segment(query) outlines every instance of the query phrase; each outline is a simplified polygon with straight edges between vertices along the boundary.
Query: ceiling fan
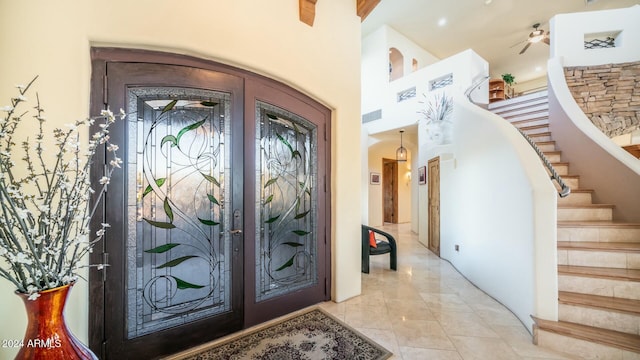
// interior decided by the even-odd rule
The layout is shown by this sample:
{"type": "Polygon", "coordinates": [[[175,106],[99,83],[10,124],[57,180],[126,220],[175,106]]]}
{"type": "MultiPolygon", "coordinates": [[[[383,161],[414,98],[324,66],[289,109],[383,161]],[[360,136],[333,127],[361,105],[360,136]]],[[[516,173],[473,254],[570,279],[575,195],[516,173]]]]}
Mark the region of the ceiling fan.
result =
{"type": "Polygon", "coordinates": [[[527,43],[524,47],[519,54],[523,54],[527,50],[531,44],[540,42],[544,42],[548,45],[550,44],[549,37],[549,32],[545,32],[543,29],[539,29],[540,23],[533,24],[534,31],[530,33],[528,38],[525,40],[527,43]]]}

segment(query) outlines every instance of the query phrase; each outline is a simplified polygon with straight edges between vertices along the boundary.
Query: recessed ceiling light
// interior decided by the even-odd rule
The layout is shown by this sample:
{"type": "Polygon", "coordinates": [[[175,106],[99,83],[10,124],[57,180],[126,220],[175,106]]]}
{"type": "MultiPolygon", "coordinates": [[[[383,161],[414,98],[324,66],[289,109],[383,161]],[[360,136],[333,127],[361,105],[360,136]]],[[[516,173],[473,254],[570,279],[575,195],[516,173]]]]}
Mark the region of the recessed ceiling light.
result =
{"type": "Polygon", "coordinates": [[[442,18],[438,20],[438,25],[440,26],[444,26],[445,24],[446,26],[447,20],[446,18],[442,18]]]}
{"type": "Polygon", "coordinates": [[[536,66],[535,69],[535,71],[541,71],[542,69],[542,67],[540,66],[536,66]]]}
{"type": "Polygon", "coordinates": [[[488,5],[492,3],[492,0],[485,0],[485,4],[488,5]]]}

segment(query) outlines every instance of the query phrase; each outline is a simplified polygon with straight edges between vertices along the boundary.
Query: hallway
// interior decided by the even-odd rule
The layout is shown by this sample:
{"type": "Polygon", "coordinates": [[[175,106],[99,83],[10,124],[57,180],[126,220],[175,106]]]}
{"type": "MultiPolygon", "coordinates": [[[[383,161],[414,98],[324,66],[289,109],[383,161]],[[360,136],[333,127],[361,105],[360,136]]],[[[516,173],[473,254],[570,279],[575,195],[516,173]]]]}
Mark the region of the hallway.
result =
{"type": "Polygon", "coordinates": [[[398,272],[390,271],[388,255],[372,256],[370,274],[362,274],[362,295],[341,303],[326,302],[320,306],[393,352],[393,360],[427,359],[432,360],[513,359],[570,359],[556,353],[538,348],[532,344],[531,336],[517,318],[503,306],[481,291],[465,279],[446,261],[441,260],[416,240],[417,236],[410,231],[410,224],[386,225],[382,229],[394,235],[398,243],[398,272]]]}

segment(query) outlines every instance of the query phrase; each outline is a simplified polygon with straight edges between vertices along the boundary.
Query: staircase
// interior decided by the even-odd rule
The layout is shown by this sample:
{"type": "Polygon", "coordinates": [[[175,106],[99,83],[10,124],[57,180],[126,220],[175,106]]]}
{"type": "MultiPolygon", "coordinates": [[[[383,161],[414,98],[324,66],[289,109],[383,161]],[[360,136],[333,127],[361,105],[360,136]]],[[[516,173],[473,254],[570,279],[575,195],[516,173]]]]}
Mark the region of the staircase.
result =
{"type": "Polygon", "coordinates": [[[557,149],[548,125],[548,92],[544,91],[490,104],[488,109],[501,116],[523,131],[533,139],[571,190],[571,194],[564,198],[558,198],[557,229],[558,250],[559,322],[534,318],[534,342],[540,346],[563,352],[582,359],[640,359],[640,224],[615,222],[612,215],[614,204],[593,204],[592,195],[597,190],[580,188],[579,175],[570,173],[570,164],[562,161],[562,154],[557,149]]]}

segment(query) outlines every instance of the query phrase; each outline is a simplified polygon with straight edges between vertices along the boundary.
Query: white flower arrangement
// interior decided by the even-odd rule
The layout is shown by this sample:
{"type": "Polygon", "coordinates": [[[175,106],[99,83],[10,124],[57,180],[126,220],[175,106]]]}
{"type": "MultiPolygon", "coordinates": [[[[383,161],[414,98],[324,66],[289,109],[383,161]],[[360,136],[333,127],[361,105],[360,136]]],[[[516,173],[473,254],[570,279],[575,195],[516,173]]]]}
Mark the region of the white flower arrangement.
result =
{"type": "MultiPolygon", "coordinates": [[[[41,291],[69,284],[77,280],[80,261],[103,237],[108,224],[103,224],[96,234],[90,234],[89,223],[96,210],[96,205],[90,205],[90,197],[97,192],[94,203],[98,204],[113,171],[123,162],[116,155],[117,146],[109,142],[108,128],[117,119],[110,110],[103,110],[99,117],[76,121],[62,129],[53,129],[53,142],[56,153],[52,158],[45,148],[45,116],[37,95],[34,108],[34,121],[25,126],[38,128],[32,145],[29,138],[22,142],[22,166],[18,167],[14,161],[16,149],[15,139],[16,131],[30,112],[21,110],[28,102],[26,94],[37,77],[26,86],[16,85],[19,95],[11,100],[11,104],[0,108],[6,115],[0,118],[0,213],[0,277],[7,279],[17,287],[17,292],[28,294],[30,300],[36,299],[41,291]],[[100,188],[92,188],[89,172],[93,156],[99,146],[105,146],[111,157],[107,173],[100,181],[100,188]],[[86,150],[82,149],[79,130],[93,124],[100,120],[99,129],[89,140],[86,150]]],[[[106,264],[91,265],[102,269],[106,264]]],[[[124,112],[120,109],[120,117],[124,118],[124,112]]]]}
{"type": "Polygon", "coordinates": [[[453,100],[451,97],[447,97],[444,92],[440,94],[436,94],[433,101],[429,101],[425,109],[418,110],[418,113],[422,114],[427,120],[426,124],[438,123],[444,121],[446,121],[453,111],[453,100]]]}
{"type": "MultiPolygon", "coordinates": [[[[425,107],[417,112],[425,117],[426,131],[429,139],[438,144],[451,143],[451,132],[450,128],[451,122],[448,118],[452,115],[453,109],[453,98],[445,96],[447,95],[444,92],[434,95],[433,99],[427,102],[425,107]]],[[[422,94],[425,98],[428,96],[422,94]]],[[[423,100],[421,103],[425,103],[423,100]]]]}

